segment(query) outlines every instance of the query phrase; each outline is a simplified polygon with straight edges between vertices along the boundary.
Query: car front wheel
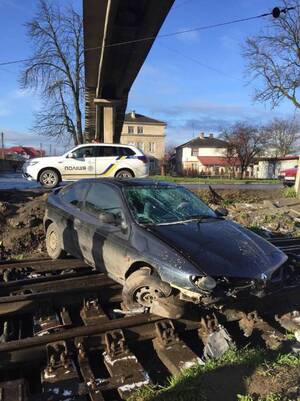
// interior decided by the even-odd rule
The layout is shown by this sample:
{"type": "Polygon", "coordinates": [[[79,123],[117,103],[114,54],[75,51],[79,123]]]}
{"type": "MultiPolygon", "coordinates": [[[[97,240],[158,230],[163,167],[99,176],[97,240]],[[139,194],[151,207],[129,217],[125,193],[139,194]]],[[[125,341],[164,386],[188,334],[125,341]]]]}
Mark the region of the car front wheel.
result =
{"type": "Polygon", "coordinates": [[[47,169],[43,171],[42,172],[39,177],[39,181],[43,187],[48,188],[54,188],[59,184],[60,180],[59,174],[54,170],[52,169],[47,169]]]}
{"type": "Polygon", "coordinates": [[[130,310],[140,308],[144,308],[149,310],[154,302],[159,298],[163,297],[167,297],[170,295],[172,290],[169,284],[160,280],[160,278],[155,275],[151,274],[150,270],[146,267],[134,272],[129,276],[125,282],[123,289],[123,302],[125,307],[130,310]]]}
{"type": "Polygon", "coordinates": [[[123,169],[121,170],[120,170],[116,173],[115,177],[118,178],[130,178],[134,177],[133,173],[129,170],[123,169]]]}
{"type": "Polygon", "coordinates": [[[46,246],[47,252],[50,258],[54,260],[63,258],[66,256],[66,252],[63,250],[60,237],[59,230],[56,224],[55,223],[51,223],[47,229],[46,234],[46,246]]]}

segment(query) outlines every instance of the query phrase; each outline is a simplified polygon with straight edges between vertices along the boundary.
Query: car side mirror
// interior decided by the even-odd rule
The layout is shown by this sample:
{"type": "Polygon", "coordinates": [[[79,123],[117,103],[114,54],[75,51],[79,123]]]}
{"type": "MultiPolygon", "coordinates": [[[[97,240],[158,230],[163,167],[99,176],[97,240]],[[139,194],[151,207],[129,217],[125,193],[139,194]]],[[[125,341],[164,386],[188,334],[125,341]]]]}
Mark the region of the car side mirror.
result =
{"type": "Polygon", "coordinates": [[[72,159],[76,158],[75,155],[76,154],[70,153],[67,155],[67,158],[72,158],[72,159]]]}
{"type": "Polygon", "coordinates": [[[227,209],[223,207],[218,207],[220,208],[215,209],[215,213],[219,216],[223,217],[227,216],[229,212],[228,211],[227,209]]]}
{"type": "Polygon", "coordinates": [[[101,212],[98,217],[99,221],[104,224],[115,224],[116,222],[115,215],[111,213],[107,212],[101,212]]]}

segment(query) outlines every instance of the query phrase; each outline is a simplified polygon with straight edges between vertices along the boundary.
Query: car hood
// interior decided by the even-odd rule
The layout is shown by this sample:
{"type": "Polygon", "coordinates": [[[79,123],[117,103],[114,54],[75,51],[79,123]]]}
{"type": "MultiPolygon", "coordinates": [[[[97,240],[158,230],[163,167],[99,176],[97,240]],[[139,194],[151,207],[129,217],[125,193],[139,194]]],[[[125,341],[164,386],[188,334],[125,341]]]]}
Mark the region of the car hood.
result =
{"type": "Polygon", "coordinates": [[[46,156],[44,157],[37,158],[33,158],[27,161],[30,162],[46,162],[48,166],[51,163],[56,163],[62,160],[64,158],[61,156],[46,156]]]}
{"type": "Polygon", "coordinates": [[[259,236],[252,232],[231,221],[221,220],[202,220],[200,223],[192,222],[173,225],[151,226],[149,229],[155,236],[162,240],[182,254],[192,262],[199,269],[199,273],[206,274],[212,276],[222,276],[242,278],[252,278],[265,279],[275,270],[287,260],[287,256],[277,248],[259,236]]]}

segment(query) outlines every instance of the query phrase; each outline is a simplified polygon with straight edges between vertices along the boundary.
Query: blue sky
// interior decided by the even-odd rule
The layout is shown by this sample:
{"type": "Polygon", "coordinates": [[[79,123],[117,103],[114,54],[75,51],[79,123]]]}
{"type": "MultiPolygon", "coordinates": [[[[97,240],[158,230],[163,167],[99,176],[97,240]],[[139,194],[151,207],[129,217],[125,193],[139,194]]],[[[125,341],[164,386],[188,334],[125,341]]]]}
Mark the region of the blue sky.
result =
{"type": "MultiPolygon", "coordinates": [[[[241,47],[246,37],[257,33],[269,23],[268,18],[165,38],[158,38],[155,43],[132,88],[129,99],[128,109],[168,122],[167,137],[169,143],[180,144],[199,134],[200,131],[218,133],[221,127],[238,120],[246,120],[256,123],[263,123],[275,116],[291,116],[294,112],[293,106],[286,101],[273,111],[269,105],[253,103],[254,82],[246,86],[245,62],[241,55],[241,47]]],[[[50,143],[48,138],[31,135],[30,130],[33,119],[33,113],[39,109],[41,99],[32,93],[20,90],[18,80],[20,65],[0,66],[0,130],[5,133],[6,144],[42,145],[47,149],[50,143]]],[[[278,2],[266,0],[176,0],[161,30],[162,34],[251,16],[270,11],[278,2]]],[[[34,13],[37,0],[0,0],[0,62],[30,57],[30,44],[25,34],[24,23],[30,19],[34,13]]],[[[56,144],[53,139],[52,144],[58,151],[62,150],[62,144],[56,144]]],[[[74,0],[74,4],[81,10],[81,0],[74,0]]]]}

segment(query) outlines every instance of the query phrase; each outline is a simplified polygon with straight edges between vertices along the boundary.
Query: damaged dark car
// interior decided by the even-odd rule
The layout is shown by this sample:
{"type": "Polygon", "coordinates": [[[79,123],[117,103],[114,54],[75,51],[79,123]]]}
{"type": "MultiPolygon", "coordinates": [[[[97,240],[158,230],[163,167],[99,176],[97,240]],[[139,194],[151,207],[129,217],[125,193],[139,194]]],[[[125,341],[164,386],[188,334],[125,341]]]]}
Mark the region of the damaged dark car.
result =
{"type": "Polygon", "coordinates": [[[262,297],[269,292],[275,291],[281,278],[280,272],[286,264],[288,258],[286,254],[258,235],[232,221],[225,219],[226,209],[213,210],[196,195],[183,187],[173,184],[149,180],[131,179],[122,180],[105,178],[82,180],[56,190],[49,196],[44,221],[46,233],[46,244],[49,255],[52,259],[60,258],[68,253],[101,271],[123,286],[123,307],[125,311],[150,311],[158,315],[175,318],[181,318],[186,302],[207,306],[246,296],[262,297]]]}

